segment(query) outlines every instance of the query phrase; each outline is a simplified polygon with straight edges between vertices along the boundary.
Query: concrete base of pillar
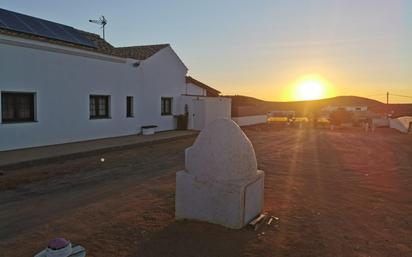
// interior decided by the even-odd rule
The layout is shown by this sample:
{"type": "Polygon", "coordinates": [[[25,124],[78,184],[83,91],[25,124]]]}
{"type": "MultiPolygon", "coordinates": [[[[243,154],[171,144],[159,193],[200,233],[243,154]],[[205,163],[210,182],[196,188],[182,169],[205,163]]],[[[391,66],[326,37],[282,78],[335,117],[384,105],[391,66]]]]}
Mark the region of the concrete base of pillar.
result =
{"type": "Polygon", "coordinates": [[[209,222],[231,228],[238,229],[243,227],[249,223],[252,219],[262,212],[264,196],[264,172],[259,170],[254,178],[248,180],[234,181],[198,181],[191,174],[184,170],[176,173],[176,198],[175,207],[176,219],[190,219],[209,222]]]}

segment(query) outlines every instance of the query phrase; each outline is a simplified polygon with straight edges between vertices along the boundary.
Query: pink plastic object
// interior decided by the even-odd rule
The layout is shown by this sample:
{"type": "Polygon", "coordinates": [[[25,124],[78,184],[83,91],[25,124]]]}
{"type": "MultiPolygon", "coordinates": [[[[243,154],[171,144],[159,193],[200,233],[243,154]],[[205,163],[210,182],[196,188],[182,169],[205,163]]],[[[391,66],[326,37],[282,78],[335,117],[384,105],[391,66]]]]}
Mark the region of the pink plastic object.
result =
{"type": "Polygon", "coordinates": [[[52,240],[51,240],[48,245],[48,248],[55,250],[61,249],[67,246],[70,242],[64,238],[56,238],[52,240]]]}

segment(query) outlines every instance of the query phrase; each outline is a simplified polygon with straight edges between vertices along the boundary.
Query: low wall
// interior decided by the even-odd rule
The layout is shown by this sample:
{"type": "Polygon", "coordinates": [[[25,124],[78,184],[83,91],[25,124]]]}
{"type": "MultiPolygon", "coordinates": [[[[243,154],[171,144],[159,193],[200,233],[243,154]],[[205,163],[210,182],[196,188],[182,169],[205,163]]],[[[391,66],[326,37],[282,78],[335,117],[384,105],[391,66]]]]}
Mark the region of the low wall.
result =
{"type": "Polygon", "coordinates": [[[374,118],[373,117],[372,122],[375,127],[389,127],[389,119],[385,118],[374,118]]]}
{"type": "Polygon", "coordinates": [[[403,117],[396,118],[394,119],[390,119],[390,128],[392,128],[404,133],[412,132],[411,130],[410,132],[410,127],[412,123],[412,116],[405,116],[403,117]]]}
{"type": "Polygon", "coordinates": [[[252,116],[233,117],[232,116],[232,120],[238,124],[240,126],[244,126],[258,124],[266,123],[268,118],[267,115],[254,115],[252,116]]]}

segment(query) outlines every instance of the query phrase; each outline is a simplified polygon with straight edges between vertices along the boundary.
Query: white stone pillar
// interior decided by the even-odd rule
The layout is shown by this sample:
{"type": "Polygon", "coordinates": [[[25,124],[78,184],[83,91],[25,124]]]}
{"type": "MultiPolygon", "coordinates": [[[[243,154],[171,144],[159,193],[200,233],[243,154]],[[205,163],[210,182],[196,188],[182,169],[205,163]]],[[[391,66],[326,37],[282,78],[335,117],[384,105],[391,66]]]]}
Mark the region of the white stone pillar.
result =
{"type": "Polygon", "coordinates": [[[237,124],[229,119],[218,119],[203,129],[192,146],[186,149],[185,170],[176,173],[176,219],[193,219],[218,224],[232,228],[241,228],[247,224],[262,211],[264,192],[264,172],[257,169],[257,164],[254,150],[250,141],[237,124]]]}

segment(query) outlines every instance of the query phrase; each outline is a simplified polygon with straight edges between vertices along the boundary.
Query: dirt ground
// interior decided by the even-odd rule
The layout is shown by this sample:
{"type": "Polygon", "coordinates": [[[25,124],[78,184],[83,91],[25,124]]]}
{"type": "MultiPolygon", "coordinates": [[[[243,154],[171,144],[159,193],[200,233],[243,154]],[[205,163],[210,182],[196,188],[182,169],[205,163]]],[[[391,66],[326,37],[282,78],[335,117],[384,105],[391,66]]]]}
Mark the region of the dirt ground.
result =
{"type": "Polygon", "coordinates": [[[94,155],[40,164],[34,167],[21,167],[1,170],[0,181],[0,256],[9,257],[32,256],[46,245],[49,239],[63,236],[86,247],[89,257],[104,257],[108,256],[125,257],[177,256],[181,257],[290,256],[374,256],[412,256],[412,136],[400,134],[390,129],[379,129],[374,133],[366,134],[357,128],[334,131],[290,128],[262,125],[244,129],[255,147],[259,168],[265,171],[265,210],[278,217],[280,221],[257,232],[249,229],[234,230],[199,222],[174,220],[174,199],[175,173],[184,167],[184,149],[192,144],[194,138],[181,139],[176,141],[108,152],[103,155],[94,155]]]}

